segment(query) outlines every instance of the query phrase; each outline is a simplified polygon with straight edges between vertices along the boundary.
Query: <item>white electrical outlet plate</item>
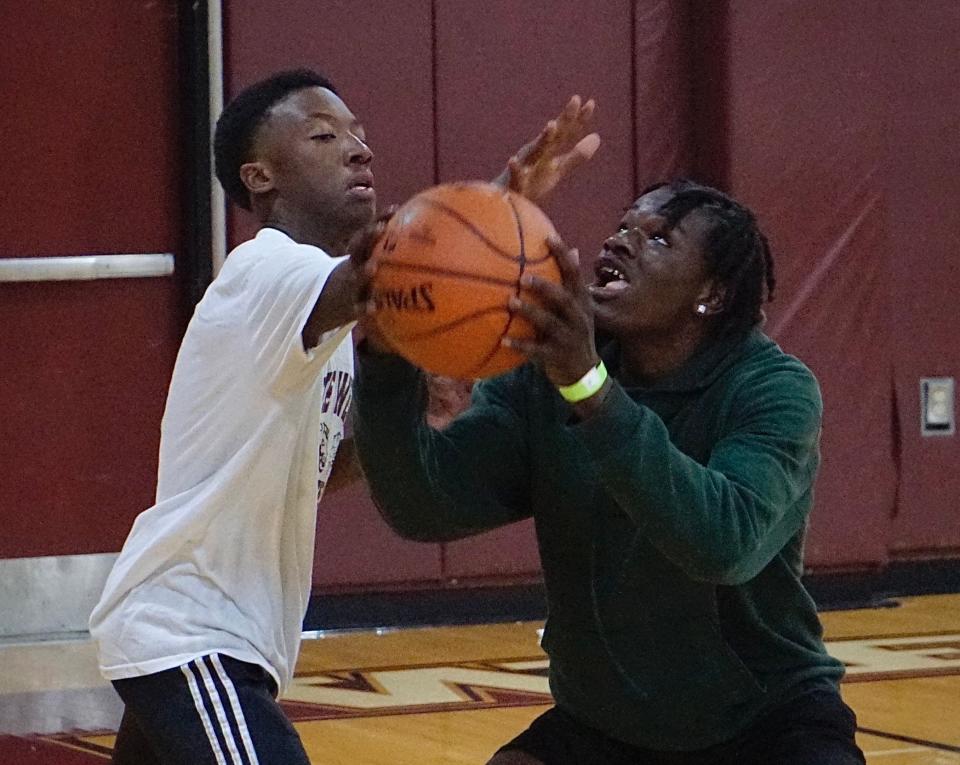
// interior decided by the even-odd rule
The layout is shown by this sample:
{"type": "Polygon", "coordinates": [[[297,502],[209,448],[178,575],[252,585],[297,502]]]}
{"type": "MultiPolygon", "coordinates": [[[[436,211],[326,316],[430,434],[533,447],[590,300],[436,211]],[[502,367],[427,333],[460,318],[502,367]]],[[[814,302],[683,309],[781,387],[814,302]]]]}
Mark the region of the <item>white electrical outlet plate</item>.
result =
{"type": "Polygon", "coordinates": [[[955,385],[954,378],[946,377],[920,378],[921,432],[923,436],[952,436],[955,432],[955,385]]]}

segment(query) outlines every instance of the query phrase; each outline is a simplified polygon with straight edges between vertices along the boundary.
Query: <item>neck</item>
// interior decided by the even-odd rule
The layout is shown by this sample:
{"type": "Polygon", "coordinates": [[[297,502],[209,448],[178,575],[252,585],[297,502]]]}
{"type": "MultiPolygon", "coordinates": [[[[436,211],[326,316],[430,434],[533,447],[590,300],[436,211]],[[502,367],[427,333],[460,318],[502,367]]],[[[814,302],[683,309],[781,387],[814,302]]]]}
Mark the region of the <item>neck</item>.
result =
{"type": "Polygon", "coordinates": [[[319,215],[296,210],[286,209],[280,205],[274,205],[271,209],[262,211],[260,218],[262,225],[275,228],[285,233],[298,243],[311,245],[321,248],[330,255],[336,257],[346,254],[348,245],[353,232],[340,230],[338,227],[332,226],[319,215]]]}
{"type": "Polygon", "coordinates": [[[706,336],[706,327],[699,321],[668,334],[647,334],[632,337],[621,342],[621,381],[626,384],[649,384],[655,382],[681,367],[693,356],[706,336]]]}

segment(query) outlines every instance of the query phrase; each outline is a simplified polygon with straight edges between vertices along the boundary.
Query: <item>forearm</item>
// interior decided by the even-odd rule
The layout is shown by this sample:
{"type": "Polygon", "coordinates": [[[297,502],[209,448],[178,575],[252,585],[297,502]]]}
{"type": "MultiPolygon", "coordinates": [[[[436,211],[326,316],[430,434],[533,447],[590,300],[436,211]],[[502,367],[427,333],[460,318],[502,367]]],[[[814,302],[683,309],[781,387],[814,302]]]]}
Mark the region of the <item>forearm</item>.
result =
{"type": "Polygon", "coordinates": [[[806,466],[796,465],[793,473],[774,462],[762,448],[746,461],[743,472],[719,470],[699,463],[675,447],[663,422],[649,409],[632,401],[618,384],[614,384],[598,410],[572,428],[592,454],[603,484],[622,509],[666,556],[695,578],[729,585],[753,578],[802,525],[805,519],[796,517],[794,507],[805,486],[806,466]]]}
{"type": "Polygon", "coordinates": [[[316,347],[324,333],[349,324],[357,318],[357,308],[355,304],[355,289],[354,285],[355,275],[349,259],[344,259],[336,266],[327,279],[320,294],[302,331],[303,344],[306,349],[316,347]]]}
{"type": "Polygon", "coordinates": [[[422,541],[442,541],[464,537],[518,520],[523,515],[515,503],[493,488],[495,483],[483,464],[483,450],[490,451],[482,427],[453,428],[443,432],[432,429],[425,422],[427,395],[425,381],[417,370],[399,358],[377,355],[361,347],[358,352],[358,370],[354,407],[354,435],[361,464],[373,497],[385,519],[401,536],[422,541]]]}

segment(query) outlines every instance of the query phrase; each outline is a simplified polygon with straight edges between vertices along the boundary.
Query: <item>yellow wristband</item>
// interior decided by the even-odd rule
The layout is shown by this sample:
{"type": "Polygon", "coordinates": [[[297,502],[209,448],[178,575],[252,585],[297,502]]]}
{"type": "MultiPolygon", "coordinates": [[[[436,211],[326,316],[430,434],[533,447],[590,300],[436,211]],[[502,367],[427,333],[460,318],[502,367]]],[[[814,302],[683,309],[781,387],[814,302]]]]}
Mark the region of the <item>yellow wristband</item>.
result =
{"type": "Polygon", "coordinates": [[[584,400],[594,395],[603,387],[608,375],[605,366],[601,360],[596,367],[592,368],[578,381],[568,386],[558,386],[559,393],[567,402],[576,403],[584,400]]]}

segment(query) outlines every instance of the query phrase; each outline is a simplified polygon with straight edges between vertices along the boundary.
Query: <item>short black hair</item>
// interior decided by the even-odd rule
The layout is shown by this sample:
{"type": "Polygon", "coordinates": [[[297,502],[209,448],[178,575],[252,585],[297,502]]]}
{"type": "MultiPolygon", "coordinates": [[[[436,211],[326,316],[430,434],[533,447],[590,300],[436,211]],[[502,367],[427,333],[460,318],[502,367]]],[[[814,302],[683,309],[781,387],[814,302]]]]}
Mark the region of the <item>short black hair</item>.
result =
{"type": "Polygon", "coordinates": [[[240,167],[248,160],[256,131],[272,107],[293,92],[307,88],[316,87],[325,88],[337,94],[335,87],[324,75],[309,69],[296,69],[279,72],[246,88],[227,105],[217,121],[214,137],[214,150],[215,172],[228,197],[239,206],[247,210],[252,209],[249,193],[240,176],[240,167]]]}
{"type": "Polygon", "coordinates": [[[755,214],[746,207],[719,190],[684,178],[672,181],[656,184],[642,191],[641,196],[661,188],[666,188],[674,194],[659,210],[671,228],[677,225],[686,215],[695,210],[704,216],[709,226],[705,248],[705,257],[710,274],[724,290],[721,318],[716,327],[723,334],[745,331],[760,323],[763,319],[762,305],[772,300],[776,283],[772,256],[767,237],[760,231],[755,214]]]}

